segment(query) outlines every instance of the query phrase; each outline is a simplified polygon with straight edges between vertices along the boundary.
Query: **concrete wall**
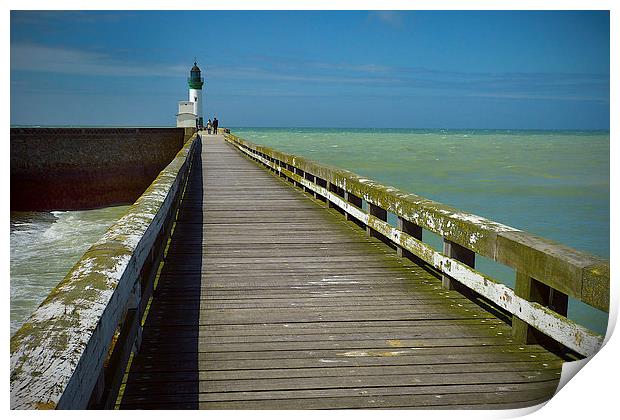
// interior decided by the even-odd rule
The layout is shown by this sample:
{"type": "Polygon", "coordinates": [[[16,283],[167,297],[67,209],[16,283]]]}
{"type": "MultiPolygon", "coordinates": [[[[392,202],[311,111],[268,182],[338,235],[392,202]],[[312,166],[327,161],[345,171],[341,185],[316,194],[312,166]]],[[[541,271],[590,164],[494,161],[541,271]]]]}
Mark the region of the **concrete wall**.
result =
{"type": "Polygon", "coordinates": [[[151,183],[162,169],[166,167],[193,133],[194,129],[172,128],[11,128],[10,149],[11,210],[69,210],[95,208],[113,205],[133,203],[151,183]]]}

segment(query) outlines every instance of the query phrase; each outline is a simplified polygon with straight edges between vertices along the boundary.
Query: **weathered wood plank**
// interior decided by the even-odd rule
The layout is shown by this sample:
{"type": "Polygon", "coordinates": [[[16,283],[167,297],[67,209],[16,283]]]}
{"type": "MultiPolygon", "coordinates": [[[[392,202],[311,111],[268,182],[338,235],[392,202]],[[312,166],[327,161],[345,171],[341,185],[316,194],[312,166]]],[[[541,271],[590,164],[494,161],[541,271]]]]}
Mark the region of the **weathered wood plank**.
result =
{"type": "MultiPolygon", "coordinates": [[[[232,392],[221,393],[213,392],[202,393],[198,395],[186,394],[177,394],[171,398],[161,395],[162,402],[173,402],[177,401],[186,402],[195,399],[202,401],[245,401],[294,398],[305,399],[354,396],[365,395],[371,396],[449,394],[455,394],[469,392],[473,394],[480,393],[509,392],[521,391],[554,390],[557,385],[555,381],[538,381],[540,382],[503,384],[446,385],[442,386],[418,386],[368,387],[363,388],[359,387],[336,389],[316,389],[281,391],[266,391],[232,392]]],[[[139,402],[145,400],[137,396],[128,396],[127,401],[139,402]]]]}
{"type": "Polygon", "coordinates": [[[143,337],[149,337],[149,334],[169,336],[173,337],[182,336],[206,336],[213,337],[246,336],[253,335],[274,337],[292,335],[309,335],[322,334],[341,335],[372,333],[396,334],[447,328],[462,329],[469,327],[475,329],[486,325],[500,329],[504,331],[509,331],[509,327],[503,322],[494,318],[489,319],[442,320],[407,322],[352,322],[327,323],[263,324],[246,325],[242,324],[227,324],[226,326],[206,324],[201,324],[200,329],[193,327],[185,328],[181,327],[177,328],[155,327],[150,328],[145,332],[143,337]]]}
{"type": "MultiPolygon", "coordinates": [[[[221,335],[201,333],[183,336],[194,340],[199,336],[199,342],[218,343],[253,342],[312,341],[334,341],[343,342],[355,340],[390,340],[394,346],[405,343],[401,340],[417,338],[442,338],[483,337],[493,333],[490,329],[499,332],[510,333],[510,330],[500,325],[496,324],[487,326],[457,326],[445,325],[433,327],[422,327],[396,330],[369,332],[357,332],[351,331],[336,333],[313,330],[315,332],[299,334],[299,330],[288,334],[275,333],[267,335],[255,333],[251,334],[252,330],[243,330],[243,332],[250,332],[250,334],[239,334],[239,330],[235,334],[221,335]]],[[[157,336],[144,336],[143,343],[162,339],[157,336]]],[[[175,335],[176,340],[181,339],[179,335],[175,335]]]]}
{"type": "MultiPolygon", "coordinates": [[[[547,362],[515,361],[517,362],[493,363],[469,363],[379,366],[357,366],[345,367],[337,365],[330,367],[252,369],[222,370],[217,362],[207,363],[207,370],[199,370],[199,377],[209,381],[220,381],[232,379],[239,380],[245,379],[296,378],[305,378],[371,376],[386,376],[425,374],[453,374],[493,372],[532,372],[547,371],[556,372],[561,366],[561,361],[551,361],[547,362]]],[[[172,372],[152,372],[134,373],[128,377],[128,383],[147,382],[163,382],[195,380],[195,372],[180,371],[172,372]]],[[[324,362],[324,366],[330,365],[324,362]]]]}
{"type": "MultiPolygon", "coordinates": [[[[315,308],[319,309],[338,308],[345,310],[367,309],[374,308],[386,309],[393,308],[403,309],[419,307],[423,305],[434,305],[447,303],[441,298],[421,300],[389,301],[367,302],[335,301],[335,299],[318,297],[303,301],[282,302],[282,299],[269,299],[265,301],[244,301],[240,302],[228,300],[221,301],[215,301],[207,299],[203,300],[188,300],[170,301],[165,305],[158,305],[157,308],[163,312],[168,311],[178,311],[188,308],[192,308],[198,305],[204,310],[235,309],[279,309],[295,307],[296,308],[315,308]]],[[[460,305],[474,307],[475,304],[462,298],[459,302],[455,301],[450,303],[460,305]]]]}
{"type": "MultiPolygon", "coordinates": [[[[262,401],[274,399],[298,399],[313,400],[319,398],[355,397],[362,396],[420,395],[435,395],[467,393],[475,394],[486,393],[499,393],[525,391],[537,392],[544,395],[555,390],[554,383],[550,382],[538,382],[526,384],[512,384],[498,385],[494,384],[476,385],[465,385],[413,387],[350,388],[324,390],[320,389],[314,390],[286,391],[240,392],[212,393],[164,395],[158,396],[156,403],[169,408],[171,404],[195,404],[194,408],[198,408],[198,402],[239,401],[262,401]]],[[[141,405],[145,408],[153,408],[154,401],[138,396],[126,396],[127,403],[135,405],[141,405]]]]}
{"type": "Polygon", "coordinates": [[[229,409],[287,409],[291,410],[310,409],[337,409],[360,408],[369,409],[373,408],[380,409],[390,408],[395,409],[411,408],[426,409],[508,409],[526,407],[544,402],[552,396],[553,392],[546,392],[546,398],[539,398],[542,392],[536,391],[535,392],[513,393],[507,393],[499,392],[492,396],[488,393],[482,394],[473,394],[469,393],[459,394],[424,396],[357,397],[337,398],[328,398],[317,400],[311,402],[305,399],[299,400],[290,399],[284,400],[273,400],[200,403],[199,409],[216,409],[220,410],[229,409]],[[506,402],[497,403],[499,395],[506,402]]]}
{"type": "Polygon", "coordinates": [[[190,392],[197,389],[201,392],[261,391],[363,387],[420,386],[483,384],[517,383],[553,380],[559,378],[555,371],[534,371],[498,372],[441,373],[419,374],[380,375],[372,376],[342,376],[291,378],[246,379],[208,380],[205,373],[205,378],[197,378],[192,381],[170,382],[138,382],[126,387],[125,394],[130,395],[136,394],[179,393],[190,392]]]}
{"type": "MultiPolygon", "coordinates": [[[[557,357],[543,351],[522,353],[514,352],[497,353],[492,351],[480,352],[467,352],[459,354],[452,352],[446,352],[433,354],[405,355],[376,350],[367,352],[376,356],[345,357],[338,356],[332,351],[331,356],[321,353],[324,357],[318,356],[314,358],[305,354],[299,354],[299,358],[291,357],[281,359],[277,353],[271,353],[271,358],[231,358],[220,360],[204,353],[184,354],[160,354],[149,356],[142,355],[135,359],[132,365],[132,372],[195,372],[203,370],[229,370],[282,369],[317,368],[332,367],[399,366],[420,365],[437,367],[463,363],[496,365],[500,366],[506,363],[514,362],[537,363],[551,365],[559,361],[557,357]]],[[[244,355],[233,355],[240,357],[244,355]]]]}

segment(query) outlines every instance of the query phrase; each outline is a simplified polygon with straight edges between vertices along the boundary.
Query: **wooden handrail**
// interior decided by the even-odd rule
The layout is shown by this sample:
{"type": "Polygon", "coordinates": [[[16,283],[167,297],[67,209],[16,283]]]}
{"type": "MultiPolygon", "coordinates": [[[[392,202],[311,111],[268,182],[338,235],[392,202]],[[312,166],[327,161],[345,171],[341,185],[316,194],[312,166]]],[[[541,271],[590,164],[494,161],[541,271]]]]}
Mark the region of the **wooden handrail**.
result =
{"type": "Polygon", "coordinates": [[[244,153],[309,191],[323,198],[366,226],[370,233],[377,232],[399,248],[410,252],[442,272],[447,278],[455,280],[514,315],[513,328],[516,337],[525,341],[530,340],[528,326],[532,327],[585,357],[595,353],[603,343],[603,337],[566,318],[566,304],[555,304],[558,300],[563,302],[570,296],[603,311],[609,311],[609,263],[602,259],[535,235],[436,202],[423,197],[380,184],[351,172],[321,164],[293,155],[255,144],[231,134],[225,134],[226,139],[244,153]],[[513,290],[472,268],[474,252],[515,269],[517,273],[517,287],[513,290]],[[444,252],[440,253],[421,241],[421,227],[444,238],[444,252]],[[400,229],[392,227],[378,209],[392,213],[399,217],[400,229]],[[361,198],[369,203],[369,213],[361,209],[361,198]]]}
{"type": "Polygon", "coordinates": [[[199,135],[193,135],[175,157],[123,216],[88,250],[11,339],[11,409],[82,409],[90,407],[104,407],[111,397],[103,394],[118,385],[118,372],[107,372],[104,366],[111,362],[119,369],[124,369],[126,360],[132,348],[140,344],[140,322],[152,289],[152,284],[185,184],[195,152],[200,144],[199,135]]]}

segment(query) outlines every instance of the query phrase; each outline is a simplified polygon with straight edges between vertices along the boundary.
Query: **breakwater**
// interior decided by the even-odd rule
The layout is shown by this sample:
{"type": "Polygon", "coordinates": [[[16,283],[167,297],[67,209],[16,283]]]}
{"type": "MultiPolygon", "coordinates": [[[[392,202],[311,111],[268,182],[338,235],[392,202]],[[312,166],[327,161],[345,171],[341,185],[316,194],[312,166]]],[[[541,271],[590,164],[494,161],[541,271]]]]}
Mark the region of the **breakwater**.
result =
{"type": "Polygon", "coordinates": [[[66,210],[87,209],[133,203],[151,183],[156,176],[174,157],[195,130],[180,128],[11,128],[10,147],[10,164],[11,210],[66,210]]]}

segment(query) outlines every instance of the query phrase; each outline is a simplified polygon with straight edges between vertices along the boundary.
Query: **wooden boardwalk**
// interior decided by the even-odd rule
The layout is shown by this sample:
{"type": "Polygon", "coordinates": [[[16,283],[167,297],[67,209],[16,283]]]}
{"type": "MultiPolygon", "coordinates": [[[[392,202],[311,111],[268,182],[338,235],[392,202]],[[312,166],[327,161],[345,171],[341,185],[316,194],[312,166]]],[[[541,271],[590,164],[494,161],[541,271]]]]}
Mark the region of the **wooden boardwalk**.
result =
{"type": "Polygon", "coordinates": [[[536,345],[518,345],[511,340],[511,327],[455,291],[442,290],[441,281],[420,266],[398,257],[393,250],[332,210],[241,155],[220,136],[203,136],[203,146],[194,166],[144,328],[141,350],[131,361],[119,408],[195,409],[414,408],[512,408],[534,405],[552,397],[560,377],[561,359],[536,345]]]}

